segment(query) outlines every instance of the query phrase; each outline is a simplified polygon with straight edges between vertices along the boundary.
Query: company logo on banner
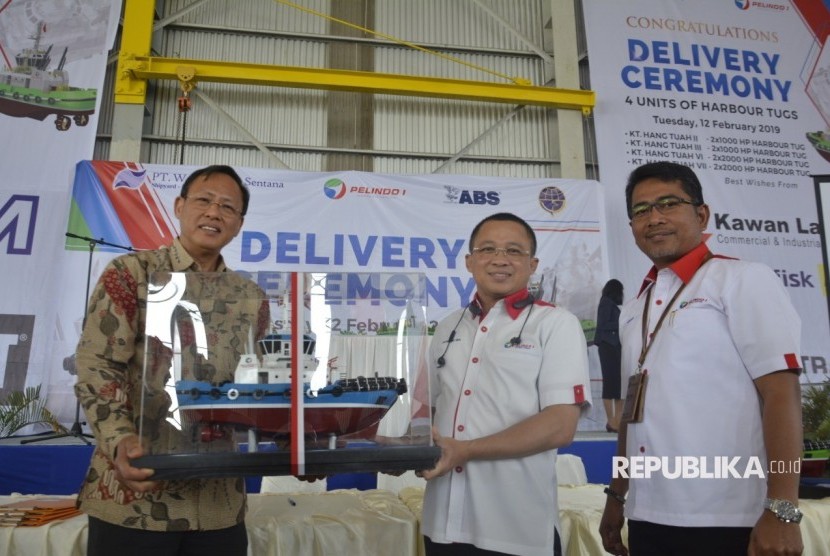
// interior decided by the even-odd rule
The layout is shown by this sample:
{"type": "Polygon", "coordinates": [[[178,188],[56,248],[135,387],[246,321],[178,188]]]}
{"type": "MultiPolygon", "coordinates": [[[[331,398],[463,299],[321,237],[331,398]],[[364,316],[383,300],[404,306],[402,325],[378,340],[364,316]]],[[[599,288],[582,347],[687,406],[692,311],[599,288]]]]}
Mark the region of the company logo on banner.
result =
{"type": "Polygon", "coordinates": [[[327,197],[331,199],[340,199],[345,196],[347,189],[346,184],[342,180],[334,178],[325,182],[324,188],[324,192],[327,197]]]}
{"type": "Polygon", "coordinates": [[[538,198],[541,207],[552,215],[553,215],[562,210],[565,205],[565,194],[558,188],[554,186],[549,186],[541,190],[538,198]]]}
{"type": "Polygon", "coordinates": [[[735,0],[735,4],[740,10],[745,11],[751,8],[755,9],[779,11],[780,12],[788,11],[792,8],[788,4],[780,2],[774,2],[754,0],[735,0]]]}
{"type": "Polygon", "coordinates": [[[0,383],[0,398],[5,399],[11,392],[24,390],[30,357],[35,320],[35,316],[30,314],[0,314],[0,352],[9,354],[1,369],[4,377],[0,383]]]}
{"type": "Polygon", "coordinates": [[[330,199],[337,200],[343,198],[347,193],[351,196],[374,197],[382,198],[397,197],[401,197],[406,195],[406,189],[398,187],[391,187],[385,186],[381,187],[365,185],[348,185],[338,177],[326,180],[323,190],[325,195],[330,199]]]}
{"type": "Polygon", "coordinates": [[[445,203],[451,203],[477,205],[498,205],[500,202],[500,193],[496,191],[469,190],[449,185],[444,185],[445,193],[445,203]]]}
{"type": "Polygon", "coordinates": [[[0,208],[0,246],[5,243],[5,252],[10,255],[31,255],[34,239],[38,208],[39,197],[31,195],[12,194],[0,208]]]}
{"type": "MultiPolygon", "coordinates": [[[[136,249],[151,249],[170,244],[177,234],[172,213],[172,205],[168,208],[162,201],[158,191],[146,170],[136,165],[116,162],[106,162],[94,166],[80,162],[76,171],[76,184],[79,175],[84,181],[85,187],[73,187],[69,229],[72,234],[92,237],[120,245],[129,245],[136,249]]],[[[86,243],[81,240],[69,238],[66,245],[74,249],[87,249],[86,243]]],[[[100,249],[118,252],[123,251],[103,244],[100,249]]],[[[176,195],[180,187],[179,183],[175,188],[176,195]]],[[[161,190],[170,189],[166,184],[161,190]]]]}
{"type": "Polygon", "coordinates": [[[592,85],[598,93],[595,120],[600,173],[606,181],[606,207],[610,274],[622,280],[626,292],[637,292],[651,263],[636,247],[628,223],[624,191],[627,176],[636,166],[666,159],[691,166],[702,182],[704,198],[712,211],[706,232],[709,247],[715,253],[765,263],[774,270],[786,287],[802,321],[802,380],[810,382],[826,377],[830,355],[830,331],[825,292],[816,286],[820,248],[817,214],[811,174],[830,172],[830,49],[826,48],[830,10],[827,3],[813,0],[737,1],[728,10],[722,0],[663,3],[641,0],[622,2],[584,0],[592,85]]]}

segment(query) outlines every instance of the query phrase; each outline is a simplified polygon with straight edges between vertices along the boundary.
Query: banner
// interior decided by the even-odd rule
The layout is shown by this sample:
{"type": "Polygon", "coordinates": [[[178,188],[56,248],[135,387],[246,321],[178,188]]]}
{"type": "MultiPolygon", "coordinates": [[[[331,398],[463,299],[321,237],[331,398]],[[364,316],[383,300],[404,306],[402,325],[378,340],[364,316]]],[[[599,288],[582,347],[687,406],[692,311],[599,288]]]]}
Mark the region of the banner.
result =
{"type": "MultiPolygon", "coordinates": [[[[822,261],[825,268],[830,267],[830,175],[816,175],[814,179],[816,198],[816,202],[818,209],[818,219],[822,241],[822,261]]],[[[822,286],[825,290],[830,290],[830,277],[825,273],[823,277],[822,286]]],[[[828,312],[830,315],[830,297],[828,297],[828,312]]]]}
{"type": "Polygon", "coordinates": [[[659,0],[584,0],[592,88],[597,91],[596,131],[601,180],[605,189],[610,269],[624,284],[627,299],[636,293],[651,263],[636,247],[627,220],[624,192],[627,176],[637,165],[665,159],[690,165],[699,176],[711,215],[706,237],[712,252],[768,264],[786,287],[803,322],[802,358],[805,382],[822,382],[828,375],[830,336],[816,206],[811,174],[830,171],[830,52],[825,48],[830,19],[827,2],[815,0],[705,0],[664,2],[659,0]]]}
{"type": "Polygon", "coordinates": [[[68,0],[60,2],[44,2],[8,0],[0,3],[0,88],[0,123],[4,131],[0,140],[0,159],[3,169],[3,189],[13,184],[24,190],[65,190],[76,161],[92,156],[108,52],[113,43],[120,13],[121,2],[108,0],[68,0]]]}
{"type": "MultiPolygon", "coordinates": [[[[606,277],[602,228],[602,198],[596,181],[554,179],[536,180],[445,175],[405,176],[351,172],[323,173],[237,168],[252,197],[241,233],[223,251],[227,266],[236,270],[251,271],[267,277],[268,271],[421,273],[425,274],[427,317],[434,324],[451,311],[468,304],[476,287],[465,265],[469,235],[478,221],[495,212],[511,212],[527,220],[537,233],[539,266],[530,283],[538,298],[563,306],[581,318],[588,339],[592,338],[597,305],[606,277]]],[[[72,237],[67,238],[59,312],[62,339],[50,350],[53,356],[50,403],[59,406],[58,391],[69,393],[75,377],[65,370],[64,360],[73,354],[83,316],[80,309],[88,266],[94,283],[109,259],[130,249],[151,249],[171,242],[176,235],[178,222],[173,216],[173,204],[184,180],[196,167],[134,164],[95,161],[78,163],[72,194],[68,233],[103,240],[109,245],[95,245],[90,260],[88,242],[72,237]]],[[[374,335],[372,307],[370,303],[359,311],[349,310],[348,318],[340,318],[334,306],[329,328],[336,334],[374,335]]],[[[604,428],[605,416],[586,419],[583,429],[604,428]]],[[[597,356],[592,354],[593,377],[601,378],[597,356]]],[[[596,382],[595,408],[602,412],[599,396],[601,382],[596,382]]],[[[344,281],[342,288],[362,286],[344,281]]],[[[345,291],[346,297],[361,293],[345,291]]]]}
{"type": "MultiPolygon", "coordinates": [[[[56,324],[56,300],[60,297],[65,277],[61,264],[71,179],[76,161],[92,157],[108,53],[117,29],[121,2],[109,0],[68,0],[57,2],[26,0],[5,0],[0,3],[0,126],[0,167],[3,175],[0,181],[0,267],[4,270],[0,279],[0,400],[15,391],[42,383],[51,371],[50,351],[60,331],[56,324]]],[[[82,299],[76,299],[75,315],[82,314],[82,299]]],[[[41,393],[45,396],[49,385],[43,383],[41,393]]]]}

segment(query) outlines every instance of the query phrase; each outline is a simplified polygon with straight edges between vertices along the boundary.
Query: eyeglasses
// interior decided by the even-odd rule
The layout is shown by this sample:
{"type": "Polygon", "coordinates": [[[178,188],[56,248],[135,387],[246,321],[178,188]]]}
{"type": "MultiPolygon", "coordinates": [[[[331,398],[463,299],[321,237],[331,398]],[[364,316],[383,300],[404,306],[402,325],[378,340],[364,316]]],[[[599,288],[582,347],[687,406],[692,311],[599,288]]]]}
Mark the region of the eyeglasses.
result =
{"type": "Polygon", "coordinates": [[[700,206],[700,203],[673,196],[667,196],[659,199],[652,203],[645,202],[634,205],[631,209],[631,220],[640,221],[644,219],[650,214],[652,209],[656,209],[658,213],[665,215],[669,215],[682,205],[700,206]]]}
{"type": "Polygon", "coordinates": [[[206,211],[213,205],[217,205],[220,215],[227,218],[237,217],[243,215],[240,210],[229,204],[219,202],[206,197],[195,197],[189,196],[183,198],[189,201],[197,210],[206,211]]]}
{"type": "Polygon", "coordinates": [[[520,260],[530,255],[530,252],[515,247],[499,248],[492,246],[486,246],[484,247],[478,247],[471,250],[472,253],[484,259],[491,259],[498,253],[500,253],[510,260],[520,260]]]}

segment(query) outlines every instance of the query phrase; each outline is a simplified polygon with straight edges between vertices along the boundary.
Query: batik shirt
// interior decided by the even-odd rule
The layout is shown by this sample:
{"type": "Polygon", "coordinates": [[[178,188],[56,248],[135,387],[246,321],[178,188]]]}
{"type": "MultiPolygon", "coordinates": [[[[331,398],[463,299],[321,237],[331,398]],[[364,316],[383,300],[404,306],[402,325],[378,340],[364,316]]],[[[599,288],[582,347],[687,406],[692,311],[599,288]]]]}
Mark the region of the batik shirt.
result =
{"type": "MultiPolygon", "coordinates": [[[[174,364],[182,368],[182,377],[218,384],[232,379],[239,358],[265,332],[269,319],[264,293],[252,282],[227,270],[221,257],[217,273],[200,273],[195,262],[177,239],[170,247],[120,256],[107,265],[90,298],[85,325],[76,353],[78,376],[76,391],[96,439],[96,448],[79,494],[79,507],[91,516],[120,526],[157,531],[209,530],[230,527],[245,520],[245,494],[243,478],[215,478],[161,481],[161,489],[145,493],[134,492],[116,480],[112,460],[117,446],[124,437],[140,433],[153,452],[176,451],[181,434],[169,421],[172,400],[163,388],[174,364]],[[198,301],[180,301],[170,314],[166,332],[158,336],[147,332],[148,292],[167,286],[178,291],[185,280],[187,294],[198,301]],[[143,427],[140,422],[144,394],[143,427]]],[[[159,315],[154,305],[150,314],[159,315]]]]}

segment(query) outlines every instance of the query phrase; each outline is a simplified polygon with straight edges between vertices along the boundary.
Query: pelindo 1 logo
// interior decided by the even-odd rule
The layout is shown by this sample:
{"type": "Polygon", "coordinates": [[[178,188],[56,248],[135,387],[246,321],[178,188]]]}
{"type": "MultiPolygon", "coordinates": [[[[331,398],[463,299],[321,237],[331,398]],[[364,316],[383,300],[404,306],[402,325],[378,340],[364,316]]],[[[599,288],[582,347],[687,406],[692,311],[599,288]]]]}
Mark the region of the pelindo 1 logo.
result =
{"type": "Polygon", "coordinates": [[[743,10],[747,10],[750,6],[750,0],[734,0],[735,5],[740,9],[743,10]]]}
{"type": "Polygon", "coordinates": [[[344,197],[346,193],[346,184],[342,180],[335,178],[327,180],[324,185],[324,192],[327,197],[334,200],[344,197]]]}

